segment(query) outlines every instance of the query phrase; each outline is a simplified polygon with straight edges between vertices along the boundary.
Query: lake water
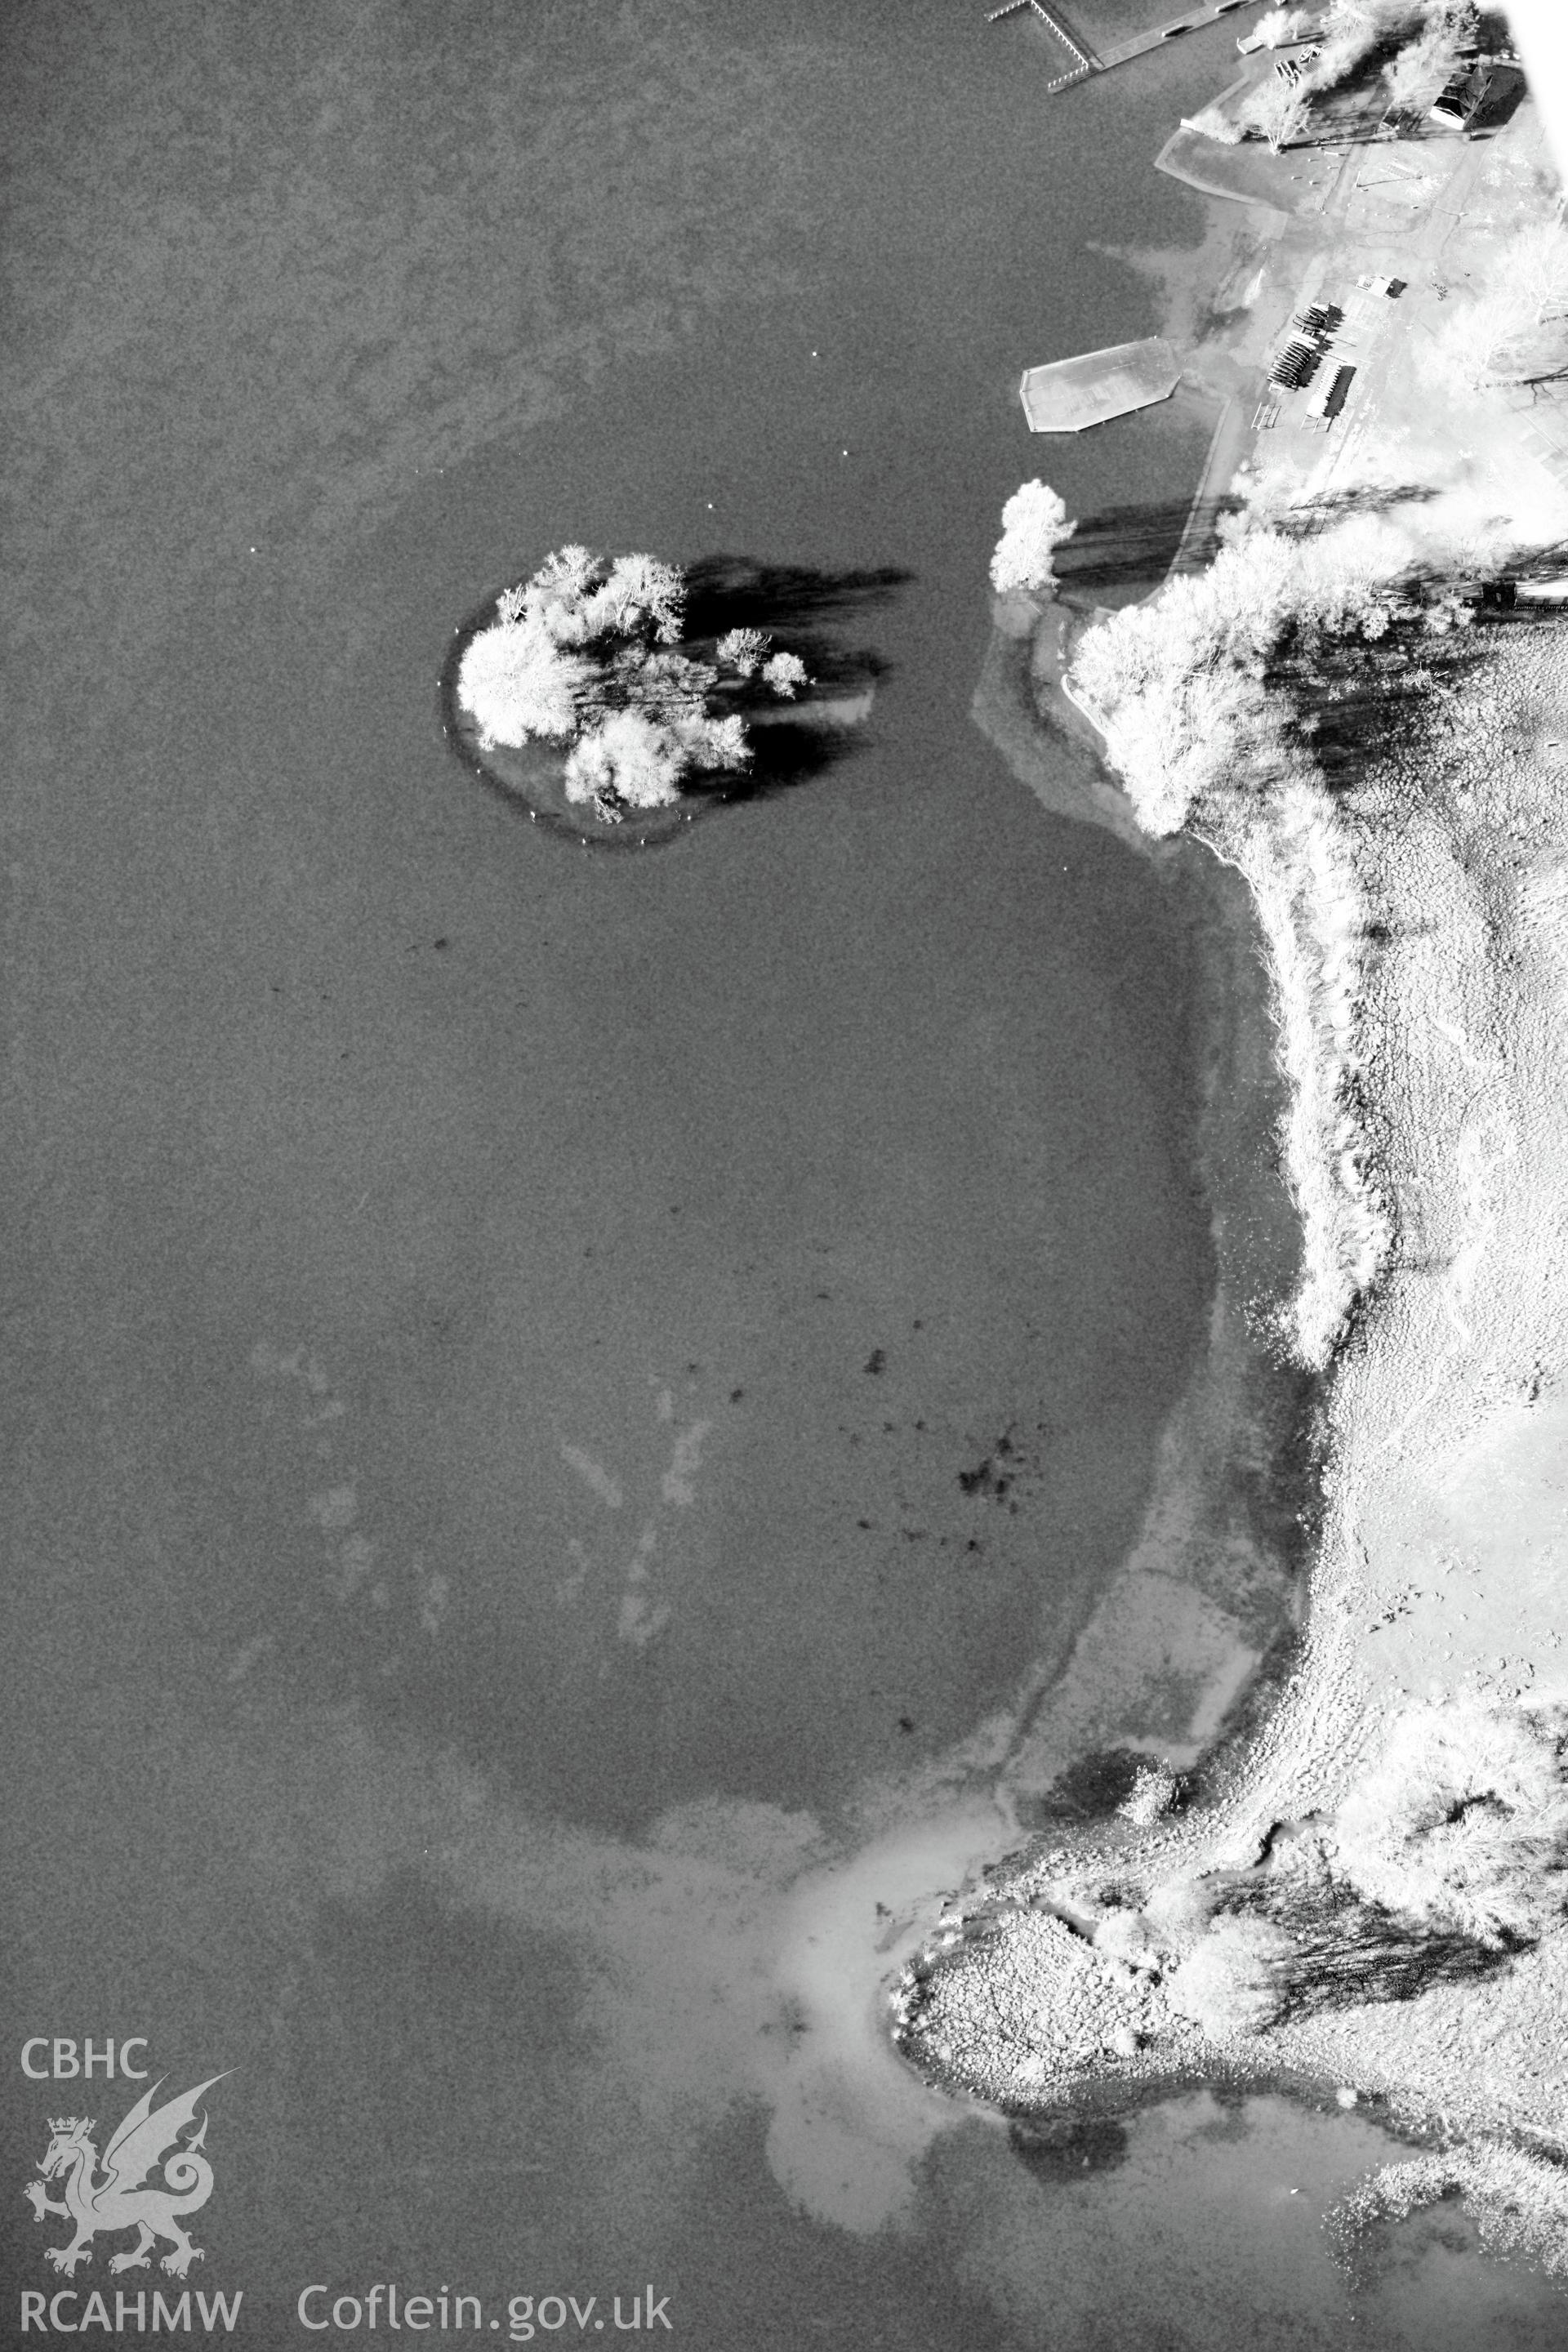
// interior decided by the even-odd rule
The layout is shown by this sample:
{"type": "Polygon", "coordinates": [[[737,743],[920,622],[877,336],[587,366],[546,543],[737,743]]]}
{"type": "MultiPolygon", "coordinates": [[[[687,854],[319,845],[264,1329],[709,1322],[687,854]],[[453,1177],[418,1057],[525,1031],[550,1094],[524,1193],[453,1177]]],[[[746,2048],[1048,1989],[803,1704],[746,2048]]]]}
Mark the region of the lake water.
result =
{"type": "MultiPolygon", "coordinates": [[[[172,2088],[231,2068],[212,2095],[204,2289],[243,2287],[252,2340],[300,2343],[300,2290],[479,2294],[488,2331],[513,2297],[659,2295],[693,2346],[1544,2345],[1551,2314],[1531,2280],[1476,2261],[1454,2216],[1417,2225],[1354,2297],[1330,2263],[1317,2217],[1387,2146],[1357,2120],[1194,2097],[1131,2122],[1117,2164],[1070,2180],[1019,2160],[998,2125],[926,2094],[879,2042],[874,2000],[900,1939],[1001,1835],[985,1791],[1019,1690],[1065,1650],[1138,1527],[1158,1435],[1200,1347],[1212,1271],[1194,1168],[1193,938],[1177,893],[1107,835],[1045,816],[967,719],[990,624],[984,572],[1003,499],[1042,467],[1078,512],[1181,503],[1200,466],[1206,420],[1179,405],[1043,452],[1016,404],[1022,365],[1157,326],[1150,287],[1114,252],[1196,240],[1198,207],[1145,167],[1171,121],[1211,89],[1225,37],[1050,101],[1051,37],[942,2],[755,8],[352,5],[227,15],[163,0],[135,11],[39,12],[13,32],[14,260],[10,1174],[23,1276],[7,1366],[16,1430],[9,1704],[26,1828],[13,1844],[15,2034],[142,2036],[172,2088]],[[864,745],[801,790],[721,814],[655,855],[577,854],[472,783],[441,740],[436,679],[456,621],[565,539],[806,566],[842,591],[837,632],[885,665],[864,745]],[[1007,1491],[973,1475],[1006,1438],[1007,1491]]],[[[12,2074],[6,2134],[20,2182],[70,2090],[12,2074]]],[[[10,2212],[15,2280],[52,2286],[34,2225],[10,2212]]],[[[1156,14],[1103,0],[1090,35],[1156,14]]],[[[112,2125],[131,2092],[98,2080],[89,2103],[112,2125]]]]}

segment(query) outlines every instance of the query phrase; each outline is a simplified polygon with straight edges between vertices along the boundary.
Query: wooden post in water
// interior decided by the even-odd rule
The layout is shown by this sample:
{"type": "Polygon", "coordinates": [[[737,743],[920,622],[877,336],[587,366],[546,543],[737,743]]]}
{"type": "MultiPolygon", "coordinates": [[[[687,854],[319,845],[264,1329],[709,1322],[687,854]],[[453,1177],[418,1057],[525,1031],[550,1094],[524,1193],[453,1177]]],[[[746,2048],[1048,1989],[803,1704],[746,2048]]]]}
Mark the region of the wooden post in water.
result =
{"type": "Polygon", "coordinates": [[[1068,21],[1054,5],[1047,5],[1047,0],[1028,0],[1032,10],[1058,37],[1075,58],[1079,71],[1089,72],[1101,69],[1101,61],[1088,45],[1070,26],[1068,21]]]}

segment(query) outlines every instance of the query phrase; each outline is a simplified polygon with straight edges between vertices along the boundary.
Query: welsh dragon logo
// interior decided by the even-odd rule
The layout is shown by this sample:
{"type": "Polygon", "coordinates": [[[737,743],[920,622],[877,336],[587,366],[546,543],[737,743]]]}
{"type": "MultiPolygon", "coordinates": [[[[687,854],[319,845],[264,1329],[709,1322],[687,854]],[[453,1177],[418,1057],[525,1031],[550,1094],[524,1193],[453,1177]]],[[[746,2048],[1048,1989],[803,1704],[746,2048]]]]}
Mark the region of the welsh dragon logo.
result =
{"type": "Polygon", "coordinates": [[[110,2258],[111,2273],[147,2266],[155,2242],[167,2239],[173,2250],[160,2259],[163,2271],[182,2277],[204,2250],[193,2244],[180,2220],[205,2205],[213,2189],[213,2168],[203,2151],[207,2118],[183,2146],[179,2137],[194,2122],[199,2100],[221,2074],[153,2110],[152,2103],[162,2084],[154,2084],[126,2114],[106,2147],[100,2176],[92,2119],[76,2116],[50,2118],[51,2139],[39,2164],[39,2176],[23,2190],[38,2221],[56,2214],[75,2224],[71,2242],[45,2249],[46,2261],[68,2275],[91,2260],[91,2241],[99,2232],[114,2233],[135,2228],[139,2233],[135,2247],[110,2258]],[[44,2184],[63,2178],[64,2200],[49,2199],[44,2184]],[[162,2183],[150,2183],[148,2174],[161,2168],[162,2183]]]}

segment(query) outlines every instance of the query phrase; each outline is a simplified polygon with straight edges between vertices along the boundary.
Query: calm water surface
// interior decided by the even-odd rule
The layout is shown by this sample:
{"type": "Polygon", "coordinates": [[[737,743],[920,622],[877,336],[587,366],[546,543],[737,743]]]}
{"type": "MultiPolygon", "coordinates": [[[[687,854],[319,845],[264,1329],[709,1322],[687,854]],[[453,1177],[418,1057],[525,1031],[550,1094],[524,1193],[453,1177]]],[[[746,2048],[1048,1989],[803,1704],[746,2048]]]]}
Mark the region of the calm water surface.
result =
{"type": "MultiPolygon", "coordinates": [[[[1157,1435],[1200,1343],[1210,1271],[1191,1165],[1190,938],[1173,893],[1108,837],[1046,817],[967,722],[989,623],[983,577],[1002,499],[1044,464],[1076,511],[1181,500],[1198,470],[1205,421],[1179,406],[1041,456],[1016,408],[1021,365],[1159,323],[1124,250],[1197,237],[1196,208],[1145,168],[1167,125],[1211,88],[1221,41],[1049,102],[1049,37],[954,6],[283,8],[234,15],[161,1],[139,10],[42,8],[14,18],[13,687],[11,1195],[21,1206],[10,1707],[28,1828],[16,1845],[16,2032],[139,2034],[179,2084],[216,2072],[205,2286],[244,2287],[253,2339],[296,2343],[301,2286],[511,2295],[658,2294],[696,2346],[1545,2344],[1533,2283],[1479,2263],[1453,2216],[1415,2228],[1356,2299],[1329,2263],[1317,2217],[1384,2148],[1359,2122],[1194,2098],[1136,2120],[1107,2170],[1047,2178],[992,2124],[927,2097],[879,2048],[872,2000],[899,1933],[996,1837],[982,1767],[1033,1663],[1059,1657],[1138,1527],[1157,1435]],[[886,667],[864,744],[820,779],[644,856],[576,854],[471,784],[440,740],[435,677],[456,620],[563,539],[900,576],[833,624],[886,667]],[[1006,1492],[972,1473],[1006,1438],[1006,1492]]],[[[6,2139],[21,2180],[65,2092],[16,2081],[6,2139]]],[[[13,2217],[16,2280],[42,2285],[41,2234],[13,2217]]]]}

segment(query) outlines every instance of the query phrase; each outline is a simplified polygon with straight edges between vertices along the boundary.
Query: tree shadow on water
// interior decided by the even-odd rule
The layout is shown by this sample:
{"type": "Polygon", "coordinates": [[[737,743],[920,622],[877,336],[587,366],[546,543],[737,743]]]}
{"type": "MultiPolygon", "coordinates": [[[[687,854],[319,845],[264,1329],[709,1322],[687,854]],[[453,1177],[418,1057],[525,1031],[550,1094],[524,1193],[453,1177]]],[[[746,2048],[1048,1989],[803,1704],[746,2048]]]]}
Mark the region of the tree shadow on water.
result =
{"type": "MultiPolygon", "coordinates": [[[[1096,591],[1142,585],[1152,587],[1163,578],[1178,551],[1192,511],[1190,499],[1109,508],[1080,519],[1072,539],[1061,543],[1055,554],[1055,568],[1061,593],[1071,600],[1096,591]]],[[[1205,519],[1211,532],[1219,502],[1205,502],[1214,509],[1205,519]]]]}
{"type": "Polygon", "coordinates": [[[683,797],[696,805],[710,800],[732,804],[767,798],[803,785],[851,758],[867,740],[864,721],[851,718],[841,724],[815,723],[805,719],[770,719],[759,723],[753,713],[751,732],[752,758],[745,771],[709,776],[698,772],[683,781],[683,797]]]}
{"type": "Polygon", "coordinates": [[[689,635],[717,635],[737,626],[797,634],[832,621],[841,621],[888,604],[915,575],[906,568],[892,566],[861,569],[763,563],[742,555],[715,554],[687,566],[686,627],[689,635]]]}
{"type": "Polygon", "coordinates": [[[892,667],[884,655],[863,642],[845,642],[845,627],[889,603],[914,574],[900,567],[825,569],[812,566],[767,563],[742,556],[719,553],[688,566],[684,632],[687,641],[700,646],[736,629],[760,630],[805,661],[811,683],[798,703],[749,704],[744,711],[753,755],[744,772],[688,778],[684,794],[694,804],[754,801],[796,788],[851,757],[864,743],[875,690],[892,667]]]}
{"type": "Polygon", "coordinates": [[[688,568],[685,631],[689,639],[718,638],[732,629],[758,629],[777,639],[782,648],[800,654],[817,686],[837,691],[874,685],[890,671],[887,657],[863,644],[846,645],[842,628],[889,604],[915,575],[901,567],[830,570],[805,565],[766,564],[746,557],[721,554],[700,560],[688,568]]]}

